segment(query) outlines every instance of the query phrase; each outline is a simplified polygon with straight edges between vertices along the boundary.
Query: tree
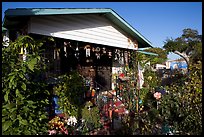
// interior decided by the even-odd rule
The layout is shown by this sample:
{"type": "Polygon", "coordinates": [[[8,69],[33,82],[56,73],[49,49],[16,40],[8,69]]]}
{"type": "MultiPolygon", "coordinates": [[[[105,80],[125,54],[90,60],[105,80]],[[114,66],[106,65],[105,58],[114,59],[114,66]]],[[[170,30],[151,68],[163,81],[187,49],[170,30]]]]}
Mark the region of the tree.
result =
{"type": "Polygon", "coordinates": [[[155,53],[159,55],[157,56],[153,56],[145,55],[148,59],[149,57],[152,65],[161,64],[167,60],[167,54],[166,50],[163,49],[158,47],[154,47],[156,48],[149,48],[144,50],[144,51],[149,52],[155,53]]]}
{"type": "Polygon", "coordinates": [[[172,52],[182,57],[186,62],[189,69],[189,62],[191,57],[193,61],[194,60],[202,59],[202,54],[200,49],[202,49],[202,35],[198,35],[198,32],[199,31],[188,28],[183,30],[183,34],[179,37],[175,39],[168,39],[166,40],[164,45],[163,48],[166,49],[167,52],[172,52]]]}
{"type": "Polygon", "coordinates": [[[49,93],[47,89],[47,86],[44,79],[40,78],[45,69],[45,66],[43,62],[43,58],[40,55],[40,48],[43,44],[43,41],[35,41],[32,37],[28,36],[19,36],[14,42],[10,42],[8,47],[3,47],[2,50],[2,96],[3,94],[2,103],[2,134],[7,135],[28,135],[45,134],[47,133],[49,117],[45,109],[48,105],[48,101],[49,93]],[[27,55],[27,60],[25,61],[19,58],[19,52],[21,48],[25,48],[30,51],[27,55]]]}
{"type": "Polygon", "coordinates": [[[185,59],[188,65],[188,72],[190,73],[184,74],[178,74],[181,72],[176,72],[179,73],[174,75],[177,77],[177,81],[173,82],[169,87],[167,86],[169,93],[163,96],[161,100],[161,105],[160,107],[163,117],[168,124],[172,125],[175,130],[180,131],[180,134],[198,134],[198,135],[202,133],[202,95],[202,39],[202,35],[198,35],[198,33],[196,30],[188,29],[183,29],[183,35],[174,40],[168,40],[164,46],[167,51],[176,53],[185,59]]]}

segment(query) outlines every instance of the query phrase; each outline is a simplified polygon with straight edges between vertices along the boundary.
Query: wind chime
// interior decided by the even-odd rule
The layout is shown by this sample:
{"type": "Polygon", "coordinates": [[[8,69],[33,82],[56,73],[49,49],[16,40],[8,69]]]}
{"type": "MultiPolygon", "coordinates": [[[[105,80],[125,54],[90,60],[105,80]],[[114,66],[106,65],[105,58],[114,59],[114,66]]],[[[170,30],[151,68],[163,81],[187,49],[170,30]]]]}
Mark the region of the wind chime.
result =
{"type": "Polygon", "coordinates": [[[100,60],[100,48],[98,46],[95,50],[95,54],[98,60],[99,58],[100,60]]]}
{"type": "Polygon", "coordinates": [[[112,53],[110,49],[108,52],[109,59],[110,58],[112,57],[112,53]]]}
{"type": "Polygon", "coordinates": [[[107,51],[106,53],[106,48],[104,46],[102,49],[102,54],[105,55],[106,55],[107,51]]]}
{"type": "Polygon", "coordinates": [[[126,50],[124,53],[125,63],[125,65],[128,66],[128,52],[126,50]]]}
{"type": "Polygon", "coordinates": [[[86,52],[86,59],[87,57],[86,61],[87,63],[92,62],[91,57],[90,59],[91,55],[91,46],[90,45],[86,45],[84,48],[86,52]]]}
{"type": "Polygon", "coordinates": [[[114,56],[114,61],[118,60],[119,56],[119,50],[117,49],[115,49],[114,56]]]}
{"type": "Polygon", "coordinates": [[[119,63],[122,65],[124,64],[124,54],[125,53],[121,52],[120,53],[119,63]]]}
{"type": "Polygon", "coordinates": [[[77,41],[75,52],[76,50],[75,55],[76,59],[77,58],[78,61],[79,59],[79,50],[78,43],[77,41]]]}

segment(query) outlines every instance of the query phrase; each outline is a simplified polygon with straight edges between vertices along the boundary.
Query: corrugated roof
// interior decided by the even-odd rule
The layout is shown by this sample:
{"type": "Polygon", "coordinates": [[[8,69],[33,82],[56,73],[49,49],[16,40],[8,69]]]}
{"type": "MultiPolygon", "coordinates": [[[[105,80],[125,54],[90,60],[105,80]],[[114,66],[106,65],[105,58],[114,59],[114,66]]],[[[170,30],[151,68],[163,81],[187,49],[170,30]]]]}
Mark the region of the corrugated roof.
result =
{"type": "Polygon", "coordinates": [[[8,30],[4,27],[2,27],[2,32],[4,32],[8,30]]]}
{"type": "Polygon", "coordinates": [[[17,21],[21,19],[17,17],[23,17],[27,16],[27,17],[31,16],[46,15],[54,15],[73,14],[96,14],[94,13],[102,14],[111,21],[115,24],[120,28],[131,36],[136,38],[137,39],[139,43],[141,43],[143,48],[146,47],[152,47],[152,44],[143,36],[135,29],[129,24],[113,10],[109,8],[18,8],[14,9],[9,9],[5,11],[5,15],[3,23],[3,26],[7,28],[10,25],[15,25],[15,21],[16,23],[20,23],[17,21]],[[8,20],[12,19],[12,22],[8,20]]]}
{"type": "Polygon", "coordinates": [[[143,53],[144,54],[151,55],[158,56],[158,54],[150,52],[149,52],[138,50],[137,52],[143,53]]]}

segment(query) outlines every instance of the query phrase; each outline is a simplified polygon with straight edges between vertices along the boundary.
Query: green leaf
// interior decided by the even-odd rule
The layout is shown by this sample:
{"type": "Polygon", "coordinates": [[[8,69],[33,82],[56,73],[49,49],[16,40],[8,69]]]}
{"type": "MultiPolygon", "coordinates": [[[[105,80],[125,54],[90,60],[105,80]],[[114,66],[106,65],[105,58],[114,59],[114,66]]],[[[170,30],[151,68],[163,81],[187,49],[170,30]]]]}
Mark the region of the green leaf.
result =
{"type": "Polygon", "coordinates": [[[16,107],[13,108],[8,110],[9,112],[10,113],[11,113],[17,109],[16,107]]]}
{"type": "Polygon", "coordinates": [[[37,60],[38,59],[35,58],[31,59],[28,63],[28,67],[32,72],[34,69],[35,64],[36,66],[37,61],[37,60]]]}
{"type": "Polygon", "coordinates": [[[11,84],[12,82],[15,77],[15,75],[13,75],[9,77],[11,84]]]}
{"type": "Polygon", "coordinates": [[[14,81],[10,82],[9,83],[9,88],[12,89],[13,85],[12,87],[13,83],[12,85],[13,82],[14,81]]]}
{"type": "Polygon", "coordinates": [[[23,120],[18,121],[23,125],[27,125],[28,124],[27,120],[21,119],[23,120]]]}
{"type": "Polygon", "coordinates": [[[1,106],[5,109],[11,109],[16,106],[15,105],[14,103],[13,103],[8,103],[8,104],[1,106]]]}
{"type": "Polygon", "coordinates": [[[6,122],[2,123],[2,129],[4,133],[12,124],[12,122],[10,121],[4,121],[6,122]]]}
{"type": "Polygon", "coordinates": [[[24,77],[22,73],[19,73],[20,78],[22,78],[23,80],[24,77]]]}
{"type": "Polygon", "coordinates": [[[31,135],[31,132],[27,130],[23,132],[26,134],[24,135],[31,135]]]}
{"type": "Polygon", "coordinates": [[[22,97],[22,96],[19,91],[20,90],[16,89],[16,94],[18,97],[22,97]]]}
{"type": "Polygon", "coordinates": [[[26,84],[24,83],[22,83],[22,86],[21,86],[24,91],[26,91],[26,84]]]}
{"type": "Polygon", "coordinates": [[[28,102],[27,100],[28,104],[34,104],[34,102],[29,100],[28,102]]]}
{"type": "Polygon", "coordinates": [[[8,92],[6,92],[6,95],[5,93],[4,98],[5,102],[9,101],[8,100],[8,92]]]}
{"type": "Polygon", "coordinates": [[[13,120],[14,123],[16,120],[16,114],[14,113],[13,112],[10,116],[11,120],[13,120]]]}
{"type": "Polygon", "coordinates": [[[39,61],[41,57],[39,56],[36,57],[39,61]]]}
{"type": "Polygon", "coordinates": [[[33,123],[34,120],[33,121],[32,119],[28,122],[33,123]]]}
{"type": "Polygon", "coordinates": [[[8,115],[8,111],[6,109],[2,109],[2,116],[7,116],[8,115]]]}

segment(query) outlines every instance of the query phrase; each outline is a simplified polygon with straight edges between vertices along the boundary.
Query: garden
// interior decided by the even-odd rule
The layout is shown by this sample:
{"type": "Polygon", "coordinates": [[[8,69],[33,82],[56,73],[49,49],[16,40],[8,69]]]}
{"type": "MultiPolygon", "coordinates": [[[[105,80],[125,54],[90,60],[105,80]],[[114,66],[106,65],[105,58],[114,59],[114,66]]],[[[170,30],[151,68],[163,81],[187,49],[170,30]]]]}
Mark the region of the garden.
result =
{"type": "Polygon", "coordinates": [[[102,135],[110,134],[119,135],[201,135],[202,133],[202,43],[191,29],[185,29],[184,34],[180,38],[173,40],[167,40],[164,47],[166,50],[163,52],[156,48],[150,49],[160,55],[156,57],[142,54],[142,53],[133,52],[131,56],[132,58],[132,67],[125,68],[122,77],[128,79],[120,79],[119,84],[115,90],[119,94],[118,96],[113,93],[108,93],[108,95],[101,94],[95,89],[95,95],[91,100],[87,100],[86,95],[87,88],[83,77],[76,71],[57,77],[57,82],[50,85],[46,79],[45,74],[47,68],[45,63],[45,59],[41,56],[41,46],[48,41],[53,41],[53,38],[48,38],[37,40],[29,36],[20,36],[14,41],[9,43],[9,46],[2,46],[2,135],[51,135],[55,134],[68,135],[92,135],[95,131],[102,135]],[[163,62],[168,52],[173,52],[178,51],[188,54],[188,73],[183,73],[180,71],[176,71],[170,77],[171,83],[162,86],[162,80],[156,71],[152,71],[152,65],[163,62]],[[144,83],[142,87],[138,86],[138,62],[144,69],[144,83]],[[125,113],[119,114],[119,108],[116,108],[117,104],[113,105],[120,99],[125,109],[125,113]],[[22,47],[28,49],[26,58],[19,54],[22,47]],[[113,121],[120,121],[120,126],[116,128],[113,121]],[[107,107],[103,110],[106,104],[112,104],[107,107]],[[178,45],[182,45],[180,49],[178,49],[178,45]],[[145,65],[150,61],[151,65],[145,65]],[[60,98],[54,98],[53,94],[60,98]],[[102,129],[107,129],[103,133],[102,129]]]}

